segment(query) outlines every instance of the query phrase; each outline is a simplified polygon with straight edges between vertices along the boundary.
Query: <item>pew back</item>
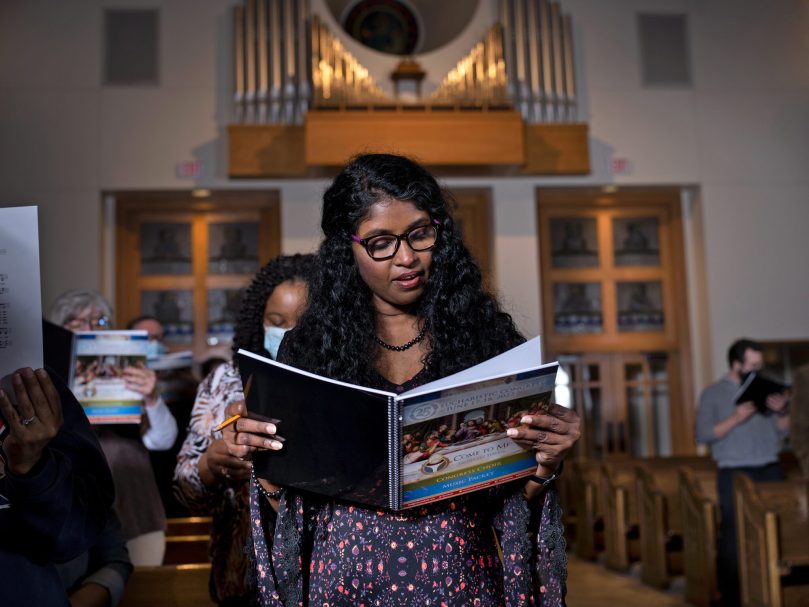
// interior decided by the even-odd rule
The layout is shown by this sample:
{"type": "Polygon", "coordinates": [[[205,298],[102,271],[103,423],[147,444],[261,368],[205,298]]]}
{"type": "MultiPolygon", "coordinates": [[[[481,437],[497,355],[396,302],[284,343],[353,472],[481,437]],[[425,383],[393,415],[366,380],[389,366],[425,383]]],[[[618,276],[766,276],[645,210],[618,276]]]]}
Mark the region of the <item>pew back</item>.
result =
{"type": "Polygon", "coordinates": [[[807,481],[795,480],[780,482],[755,483],[744,475],[735,475],[734,480],[734,494],[737,517],[737,527],[742,604],[746,606],[763,606],[784,607],[791,603],[800,604],[804,601],[809,601],[809,583],[785,588],[785,578],[797,570],[809,567],[809,491],[807,481]]]}
{"type": "Polygon", "coordinates": [[[635,460],[603,462],[601,470],[601,496],[604,519],[605,561],[608,567],[617,571],[628,571],[631,562],[640,557],[636,538],[637,532],[637,505],[635,475],[634,470],[635,460]]]}
{"type": "Polygon", "coordinates": [[[208,581],[210,573],[210,564],[190,564],[188,565],[167,565],[156,567],[136,567],[128,583],[120,607],[203,607],[216,605],[210,599],[208,588],[208,581]]]}
{"type": "Polygon", "coordinates": [[[576,510],[576,553],[579,558],[586,560],[594,560],[602,546],[601,530],[603,529],[603,505],[601,497],[601,479],[602,469],[601,462],[593,460],[579,460],[572,463],[572,476],[576,480],[570,487],[576,510]]]}
{"type": "Polygon", "coordinates": [[[683,535],[683,566],[685,577],[685,595],[688,602],[699,607],[707,607],[719,601],[719,595],[716,567],[719,513],[716,480],[717,474],[715,469],[698,469],[683,467],[679,471],[679,486],[683,535]]]}
{"type": "Polygon", "coordinates": [[[679,457],[653,458],[638,461],[635,468],[637,488],[639,529],[641,545],[641,579],[649,585],[661,588],[667,588],[671,581],[671,576],[682,573],[682,512],[679,499],[679,471],[683,466],[698,469],[715,469],[715,464],[712,459],[704,457],[678,456],[679,457]]]}

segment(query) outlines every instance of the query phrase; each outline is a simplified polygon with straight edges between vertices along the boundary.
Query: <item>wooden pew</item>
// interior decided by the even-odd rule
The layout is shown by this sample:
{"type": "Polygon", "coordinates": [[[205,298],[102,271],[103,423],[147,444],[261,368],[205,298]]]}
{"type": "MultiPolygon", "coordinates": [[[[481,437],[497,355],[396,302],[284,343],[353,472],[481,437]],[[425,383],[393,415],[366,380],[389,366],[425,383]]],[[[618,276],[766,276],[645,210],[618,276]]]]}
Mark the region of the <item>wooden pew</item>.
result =
{"type": "Polygon", "coordinates": [[[685,577],[685,597],[688,602],[699,607],[707,607],[718,602],[720,597],[717,580],[716,560],[717,556],[719,512],[715,469],[697,469],[682,467],[679,474],[679,489],[682,514],[683,544],[683,566],[685,577]]]}
{"type": "Polygon", "coordinates": [[[150,567],[136,567],[128,583],[119,607],[203,607],[216,605],[210,599],[208,588],[208,581],[210,573],[210,565],[201,564],[150,567]]]}
{"type": "Polygon", "coordinates": [[[209,548],[211,529],[211,517],[185,517],[168,519],[166,534],[166,548],[163,565],[176,565],[196,563],[206,563],[210,562],[209,553],[209,548]]]}
{"type": "Polygon", "coordinates": [[[622,572],[628,571],[631,562],[640,559],[639,542],[639,533],[635,473],[636,460],[621,460],[602,463],[601,488],[602,510],[604,514],[604,528],[605,562],[608,568],[622,572]]]}
{"type": "Polygon", "coordinates": [[[603,550],[603,530],[604,526],[603,503],[601,496],[601,484],[602,462],[594,460],[578,460],[571,463],[570,500],[574,506],[576,514],[575,547],[576,555],[583,560],[595,560],[599,552],[603,550]]]}
{"type": "Polygon", "coordinates": [[[734,478],[734,495],[737,518],[738,550],[742,605],[754,607],[788,607],[809,604],[809,480],[790,480],[782,482],[755,483],[745,476],[737,474],[734,478]]]}
{"type": "Polygon", "coordinates": [[[715,470],[715,464],[712,459],[705,457],[669,457],[651,458],[638,461],[635,469],[636,473],[641,562],[641,580],[651,586],[665,589],[670,585],[672,576],[683,573],[683,562],[682,514],[679,492],[679,469],[684,466],[699,469],[715,470]]]}

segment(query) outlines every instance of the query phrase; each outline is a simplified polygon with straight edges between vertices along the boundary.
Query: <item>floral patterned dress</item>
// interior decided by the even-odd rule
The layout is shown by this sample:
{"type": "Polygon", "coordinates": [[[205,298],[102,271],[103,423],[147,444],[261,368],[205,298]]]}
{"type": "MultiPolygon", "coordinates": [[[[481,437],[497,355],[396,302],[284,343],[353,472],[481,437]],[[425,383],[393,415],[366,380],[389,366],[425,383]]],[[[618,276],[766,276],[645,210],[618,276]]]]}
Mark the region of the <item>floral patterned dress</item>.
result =
{"type": "MultiPolygon", "coordinates": [[[[461,606],[493,606],[564,605],[566,561],[560,509],[556,490],[552,487],[530,503],[523,494],[524,481],[519,481],[400,513],[320,499],[288,490],[282,494],[277,516],[255,486],[251,486],[250,507],[261,605],[291,607],[299,605],[389,607],[419,605],[440,607],[461,606]]],[[[399,387],[379,377],[378,388],[399,393],[417,386],[419,375],[399,387]]]]}

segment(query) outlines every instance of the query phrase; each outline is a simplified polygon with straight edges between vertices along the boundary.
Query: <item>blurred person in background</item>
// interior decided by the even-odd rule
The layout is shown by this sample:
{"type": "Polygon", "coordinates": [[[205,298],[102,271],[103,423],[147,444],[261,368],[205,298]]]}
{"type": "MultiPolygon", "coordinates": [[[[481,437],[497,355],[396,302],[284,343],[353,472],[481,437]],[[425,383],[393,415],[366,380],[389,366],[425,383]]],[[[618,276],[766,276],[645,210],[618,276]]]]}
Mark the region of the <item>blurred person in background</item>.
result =
{"type": "MultiPolygon", "coordinates": [[[[166,516],[147,450],[165,450],[171,448],[177,436],[177,423],[159,392],[156,373],[148,368],[128,367],[124,370],[126,387],[143,395],[144,413],[140,427],[95,425],[99,441],[109,463],[115,485],[115,509],[120,519],[131,561],[136,566],[152,566],[162,564],[165,548],[166,516]]],[[[48,315],[50,321],[72,331],[107,330],[112,328],[112,309],[108,302],[96,291],[79,289],[66,292],[55,300],[48,315]]]]}
{"type": "MultiPolygon", "coordinates": [[[[212,438],[211,430],[224,420],[224,409],[232,402],[244,399],[239,371],[232,361],[218,366],[201,384],[192,413],[187,436],[177,460],[175,483],[178,498],[195,514],[214,516],[210,551],[212,560],[210,591],[212,599],[219,605],[257,605],[250,555],[249,484],[252,463],[229,455],[222,437],[212,438]]],[[[274,359],[285,332],[295,326],[305,307],[309,279],[314,267],[314,256],[310,255],[278,256],[263,267],[246,290],[238,316],[233,343],[233,353],[241,348],[274,359]]]]}

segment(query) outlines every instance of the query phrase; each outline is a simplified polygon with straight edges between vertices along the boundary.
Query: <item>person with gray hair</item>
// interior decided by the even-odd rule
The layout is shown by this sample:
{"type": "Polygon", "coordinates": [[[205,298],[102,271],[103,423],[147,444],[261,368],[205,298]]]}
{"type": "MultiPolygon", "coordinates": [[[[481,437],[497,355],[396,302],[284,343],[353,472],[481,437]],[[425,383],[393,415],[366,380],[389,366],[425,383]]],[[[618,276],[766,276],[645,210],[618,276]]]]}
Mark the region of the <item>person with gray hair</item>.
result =
{"type": "MultiPolygon", "coordinates": [[[[115,509],[120,519],[132,563],[137,566],[152,566],[162,564],[165,547],[166,516],[147,450],[158,451],[170,449],[175,442],[178,432],[177,422],[159,392],[156,374],[153,370],[138,365],[124,368],[123,376],[126,381],[126,387],[143,395],[144,405],[143,420],[139,427],[115,426],[94,426],[111,469],[115,486],[115,509]]],[[[50,309],[49,320],[71,331],[108,330],[113,328],[112,307],[102,295],[93,290],[77,289],[66,292],[56,299],[50,309]]]]}
{"type": "Polygon", "coordinates": [[[49,320],[53,323],[73,331],[101,330],[110,328],[112,313],[111,306],[103,296],[96,291],[85,289],[74,289],[64,293],[57,298],[51,307],[49,314],[49,320]]]}

